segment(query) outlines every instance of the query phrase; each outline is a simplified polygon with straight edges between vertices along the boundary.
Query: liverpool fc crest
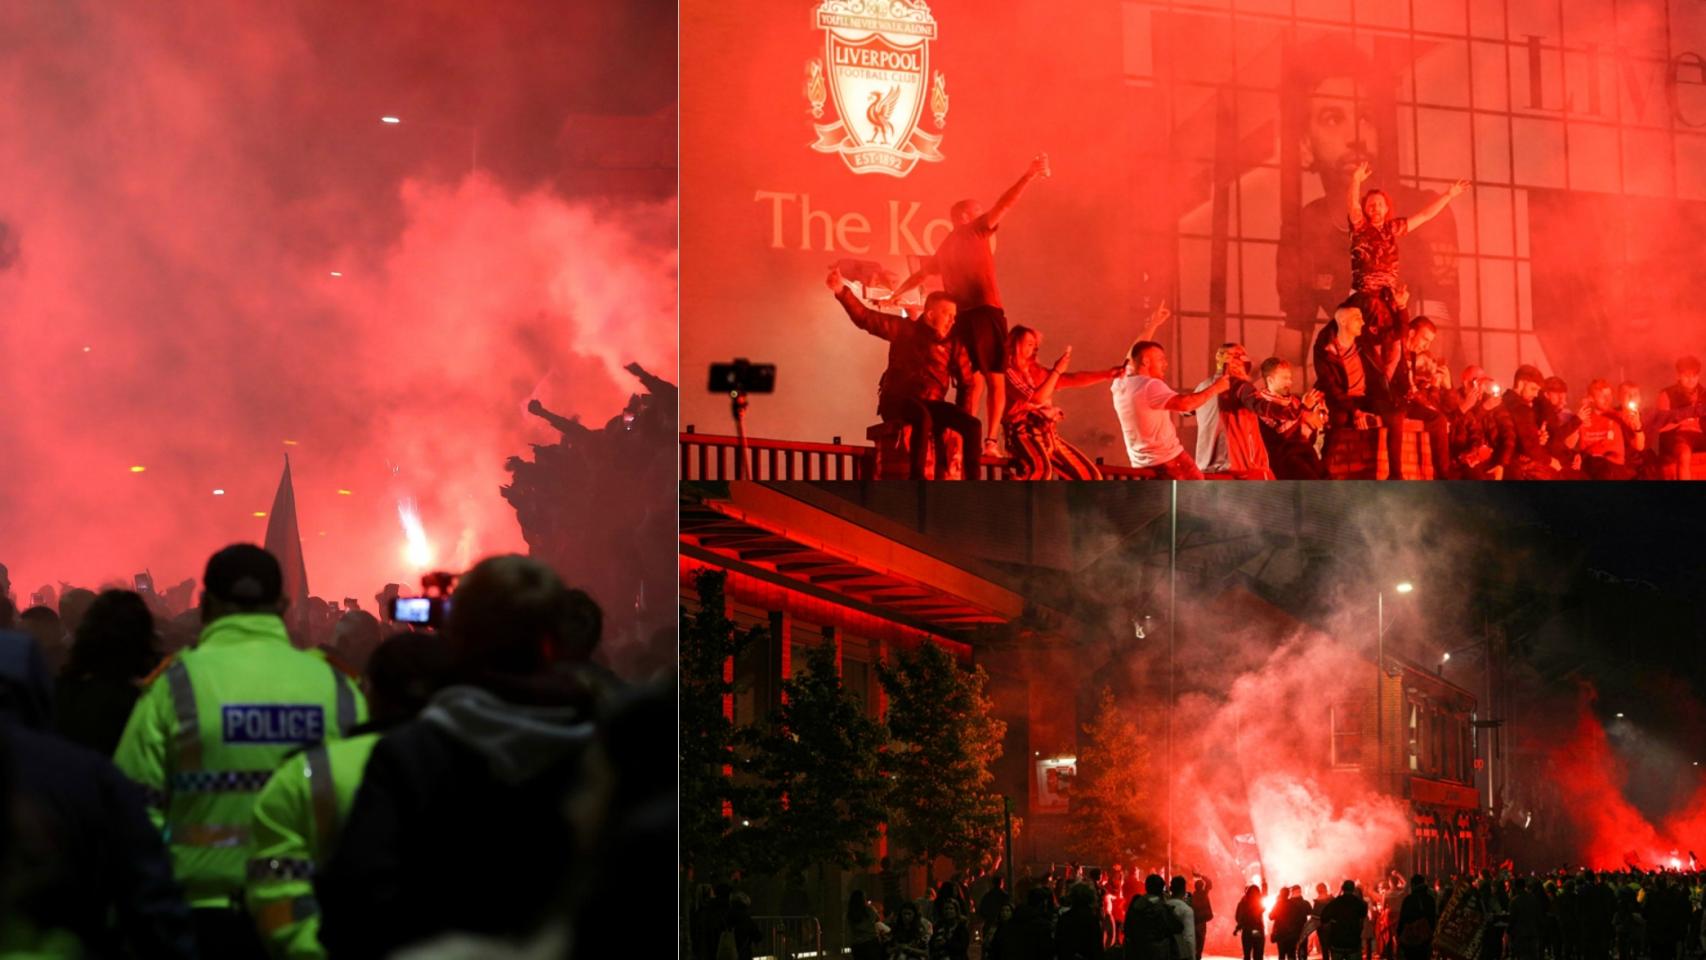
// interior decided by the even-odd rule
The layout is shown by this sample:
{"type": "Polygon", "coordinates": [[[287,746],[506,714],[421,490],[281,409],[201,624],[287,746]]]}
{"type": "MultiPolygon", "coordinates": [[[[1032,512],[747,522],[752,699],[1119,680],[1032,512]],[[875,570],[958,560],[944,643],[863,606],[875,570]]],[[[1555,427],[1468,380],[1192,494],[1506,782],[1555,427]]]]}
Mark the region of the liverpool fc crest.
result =
{"type": "Polygon", "coordinates": [[[825,59],[808,63],[806,93],[814,118],[822,118],[826,99],[833,99],[835,122],[813,124],[818,138],[811,146],[819,152],[839,154],[852,172],[906,176],[920,160],[939,163],[941,134],[932,135],[921,129],[927,108],[938,131],[945,125],[948,101],[943,74],[929,70],[929,48],[938,26],[924,0],[822,0],[815,11],[815,25],[825,33],[825,59]]]}

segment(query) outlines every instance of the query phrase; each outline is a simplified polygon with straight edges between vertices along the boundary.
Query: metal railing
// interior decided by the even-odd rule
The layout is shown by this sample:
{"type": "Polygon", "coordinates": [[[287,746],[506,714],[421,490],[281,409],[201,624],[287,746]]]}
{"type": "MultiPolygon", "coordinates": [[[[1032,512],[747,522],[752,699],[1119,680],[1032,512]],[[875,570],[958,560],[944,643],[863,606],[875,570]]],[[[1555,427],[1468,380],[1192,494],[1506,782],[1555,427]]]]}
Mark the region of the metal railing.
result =
{"type": "MultiPolygon", "coordinates": [[[[837,437],[832,443],[821,443],[747,438],[749,466],[744,478],[752,480],[867,480],[875,474],[876,450],[873,445],[844,445],[837,437]]],[[[737,437],[695,433],[691,425],[680,437],[681,480],[686,481],[729,481],[737,478],[736,461],[740,451],[737,437]]]]}
{"type": "Polygon", "coordinates": [[[754,952],[754,960],[810,960],[824,957],[822,925],[816,916],[756,916],[752,919],[759,926],[762,936],[754,952]]]}
{"type": "MultiPolygon", "coordinates": [[[[790,480],[866,480],[875,477],[877,452],[875,445],[842,443],[840,436],[823,443],[748,437],[747,443],[749,466],[745,479],[765,481],[790,480]]],[[[696,433],[691,425],[679,436],[681,481],[731,481],[737,478],[736,463],[740,449],[737,437],[696,433]]],[[[976,466],[977,480],[1005,480],[1010,461],[1007,457],[978,456],[976,466]]],[[[1098,460],[1098,466],[1107,480],[1135,480],[1152,478],[1152,473],[1128,467],[1108,465],[1098,460]]]]}

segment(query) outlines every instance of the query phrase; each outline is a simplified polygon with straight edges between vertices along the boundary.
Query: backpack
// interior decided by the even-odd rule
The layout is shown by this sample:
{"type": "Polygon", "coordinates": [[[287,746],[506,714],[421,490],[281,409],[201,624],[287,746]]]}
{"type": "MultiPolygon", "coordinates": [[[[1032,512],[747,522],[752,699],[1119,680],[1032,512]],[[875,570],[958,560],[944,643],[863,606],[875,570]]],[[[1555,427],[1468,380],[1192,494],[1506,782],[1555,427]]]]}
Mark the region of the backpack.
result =
{"type": "Polygon", "coordinates": [[[1432,938],[1432,926],[1426,917],[1416,917],[1409,922],[1400,933],[1400,943],[1405,946],[1421,946],[1430,942],[1432,938]]]}
{"type": "Polygon", "coordinates": [[[1143,947],[1183,934],[1184,925],[1174,911],[1163,902],[1156,902],[1145,896],[1133,901],[1133,908],[1128,913],[1125,935],[1127,941],[1143,947]]]}

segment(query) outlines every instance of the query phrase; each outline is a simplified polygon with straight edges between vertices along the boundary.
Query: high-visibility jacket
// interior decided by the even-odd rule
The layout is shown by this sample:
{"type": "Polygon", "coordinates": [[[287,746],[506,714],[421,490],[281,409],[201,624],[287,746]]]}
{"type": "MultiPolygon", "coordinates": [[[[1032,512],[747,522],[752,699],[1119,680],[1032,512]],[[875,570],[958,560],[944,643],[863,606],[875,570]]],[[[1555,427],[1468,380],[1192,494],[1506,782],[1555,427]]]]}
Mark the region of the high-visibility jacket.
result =
{"type": "Polygon", "coordinates": [[[311,882],[315,868],[325,863],[354,802],[356,791],[380,734],[372,733],[314,746],[287,758],[256,798],[252,828],[253,840],[246,890],[247,903],[272,956],[298,959],[325,957],[318,938],[319,916],[311,882]]]}
{"type": "Polygon", "coordinates": [[[288,753],[303,745],[340,738],[366,719],[366,704],[355,684],[321,657],[293,648],[280,617],[268,614],[240,614],[221,618],[204,628],[197,646],[170,659],[150,678],[122,734],[113,761],[147,792],[152,819],[161,827],[178,879],[192,908],[223,907],[240,898],[251,839],[250,827],[254,798],[288,753]]]}

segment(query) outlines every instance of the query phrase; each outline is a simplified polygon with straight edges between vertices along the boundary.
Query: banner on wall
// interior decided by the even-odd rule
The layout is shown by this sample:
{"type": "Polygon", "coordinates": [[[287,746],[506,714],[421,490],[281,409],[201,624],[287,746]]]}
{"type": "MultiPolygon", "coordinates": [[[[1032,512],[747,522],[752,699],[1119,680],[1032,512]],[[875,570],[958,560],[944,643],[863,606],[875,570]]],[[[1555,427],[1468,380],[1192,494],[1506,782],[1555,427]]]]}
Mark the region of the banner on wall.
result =
{"type": "Polygon", "coordinates": [[[930,45],[937,35],[937,23],[923,0],[823,0],[815,12],[815,21],[825,38],[825,57],[808,61],[806,94],[814,120],[824,118],[831,103],[837,119],[815,125],[814,151],[839,155],[852,172],[907,176],[920,161],[941,162],[941,133],[933,135],[922,129],[926,111],[939,132],[945,125],[949,104],[944,73],[930,69],[930,45]]]}

